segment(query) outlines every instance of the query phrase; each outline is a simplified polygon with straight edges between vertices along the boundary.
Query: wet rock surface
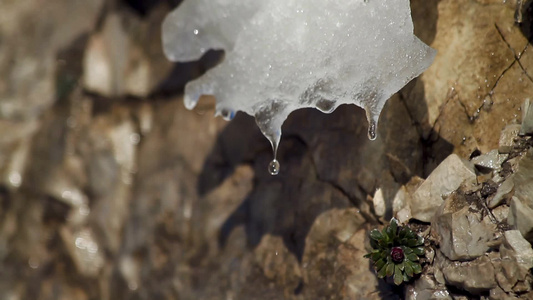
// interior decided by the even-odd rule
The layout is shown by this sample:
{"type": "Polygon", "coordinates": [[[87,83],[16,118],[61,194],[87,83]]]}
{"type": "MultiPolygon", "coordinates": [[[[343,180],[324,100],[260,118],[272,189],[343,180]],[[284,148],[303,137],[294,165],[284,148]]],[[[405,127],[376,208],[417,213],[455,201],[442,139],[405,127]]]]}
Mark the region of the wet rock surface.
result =
{"type": "Polygon", "coordinates": [[[531,46],[515,20],[516,1],[411,1],[416,35],[439,51],[434,66],[389,100],[381,116],[377,141],[368,141],[364,111],[347,105],[328,115],[310,109],[294,112],[287,121],[278,155],[282,170],[275,178],[266,172],[272,151],[251,117],[239,114],[230,123],[212,117],[214,100],[204,96],[195,111],[185,110],[180,93],[186,81],[201,74],[221,58],[220,53],[208,52],[199,63],[170,64],[162,54],[159,40],[161,17],[180,1],[47,1],[45,6],[28,1],[0,1],[0,299],[473,299],[527,299],[533,297],[531,285],[533,213],[531,138],[531,110],[524,101],[533,94],[531,46]],[[362,256],[368,252],[368,231],[387,223],[393,215],[425,237],[426,254],[422,274],[404,288],[376,278],[369,261],[362,256]]]}

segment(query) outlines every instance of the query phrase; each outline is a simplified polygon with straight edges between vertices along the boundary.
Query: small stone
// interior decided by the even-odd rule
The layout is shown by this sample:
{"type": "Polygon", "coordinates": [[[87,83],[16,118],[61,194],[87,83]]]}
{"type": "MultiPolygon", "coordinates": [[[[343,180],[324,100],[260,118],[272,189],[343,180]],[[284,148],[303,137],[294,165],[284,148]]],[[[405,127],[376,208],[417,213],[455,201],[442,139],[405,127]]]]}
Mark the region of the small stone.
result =
{"type": "Polygon", "coordinates": [[[450,260],[459,260],[461,261],[470,260],[483,255],[490,247],[491,241],[494,239],[496,227],[487,217],[483,218],[480,213],[472,211],[463,194],[457,192],[450,196],[436,214],[432,222],[432,228],[439,243],[441,252],[450,260]]]}
{"type": "Polygon", "coordinates": [[[396,193],[392,201],[392,207],[393,215],[396,215],[400,210],[404,209],[407,205],[407,198],[411,196],[408,194],[405,186],[401,186],[396,193]]]}
{"type": "Polygon", "coordinates": [[[396,214],[396,219],[398,219],[399,223],[402,224],[406,223],[411,219],[411,215],[410,208],[408,207],[406,207],[402,209],[397,213],[396,214]]]}
{"type": "Polygon", "coordinates": [[[498,184],[492,181],[492,180],[488,180],[484,182],[481,184],[480,195],[484,198],[485,198],[491,195],[495,194],[498,188],[498,184]]]}
{"type": "Polygon", "coordinates": [[[482,155],[474,157],[471,161],[474,165],[494,170],[501,168],[501,164],[507,159],[508,155],[509,154],[499,154],[498,150],[493,150],[483,155],[482,155]]]}
{"type": "Polygon", "coordinates": [[[510,209],[509,206],[505,205],[502,205],[492,209],[492,213],[498,222],[504,222],[507,218],[509,214],[510,209]]]}
{"type": "Polygon", "coordinates": [[[533,107],[530,102],[530,98],[527,98],[524,102],[522,106],[522,111],[523,113],[522,118],[522,122],[520,130],[520,135],[532,135],[533,133],[533,107]]]}
{"type": "Polygon", "coordinates": [[[508,224],[512,226],[515,229],[519,230],[521,233],[528,241],[533,242],[533,210],[528,206],[523,204],[521,200],[513,196],[511,200],[510,211],[508,217],[508,224]]]}
{"type": "Polygon", "coordinates": [[[517,283],[527,283],[530,287],[532,279],[529,271],[533,266],[533,250],[530,243],[524,239],[521,233],[517,230],[511,230],[504,233],[504,242],[500,247],[500,258],[501,263],[496,263],[496,278],[500,287],[507,292],[516,291],[515,288],[519,288],[521,292],[526,292],[530,290],[526,288],[522,289],[524,285],[517,287],[517,283]]]}
{"type": "Polygon", "coordinates": [[[514,191],[514,183],[512,175],[511,177],[510,177],[501,184],[495,194],[488,202],[488,207],[492,209],[505,202],[509,200],[511,197],[514,191]]]}
{"type": "Polygon", "coordinates": [[[498,286],[495,279],[495,271],[490,259],[486,256],[482,256],[472,261],[466,262],[453,262],[441,257],[440,266],[448,285],[451,285],[469,292],[476,295],[484,293],[498,286]]]}
{"type": "Polygon", "coordinates": [[[476,178],[476,174],[474,168],[470,162],[463,160],[455,154],[451,154],[436,168],[420,186],[413,195],[410,205],[412,217],[423,222],[429,222],[443,202],[443,197],[445,197],[458,188],[464,182],[475,182],[476,178]]]}
{"type": "Polygon", "coordinates": [[[490,290],[489,300],[506,300],[519,299],[519,298],[511,296],[499,287],[493,288],[495,289],[490,290]]]}
{"type": "Polygon", "coordinates": [[[386,207],[385,201],[382,190],[381,188],[378,188],[375,193],[373,199],[374,209],[375,213],[378,217],[382,217],[385,215],[386,207]]]}
{"type": "Polygon", "coordinates": [[[514,140],[517,136],[520,131],[521,125],[517,124],[510,124],[512,125],[508,125],[502,130],[499,141],[499,147],[498,149],[499,153],[505,154],[506,153],[510,153],[513,149],[514,144],[514,140]]]}
{"type": "Polygon", "coordinates": [[[423,275],[415,281],[414,286],[409,286],[406,293],[406,299],[409,300],[437,299],[441,300],[451,300],[453,299],[448,292],[444,286],[439,286],[433,277],[429,275],[423,275]]]}
{"type": "Polygon", "coordinates": [[[530,151],[528,154],[519,161],[516,173],[513,175],[513,179],[515,188],[515,194],[523,203],[533,209],[533,184],[531,184],[533,181],[533,156],[530,151]]]}

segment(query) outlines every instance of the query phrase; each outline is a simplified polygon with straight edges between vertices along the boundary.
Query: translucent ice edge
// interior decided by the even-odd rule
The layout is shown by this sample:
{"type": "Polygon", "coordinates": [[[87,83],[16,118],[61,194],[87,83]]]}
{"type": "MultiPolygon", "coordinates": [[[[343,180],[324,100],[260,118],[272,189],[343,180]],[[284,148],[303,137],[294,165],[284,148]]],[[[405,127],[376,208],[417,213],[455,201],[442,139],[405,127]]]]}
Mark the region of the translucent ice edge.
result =
{"type": "Polygon", "coordinates": [[[171,61],[187,61],[199,59],[208,49],[225,49],[225,60],[200,78],[187,84],[184,102],[188,109],[194,108],[201,95],[214,95],[217,99],[216,114],[228,120],[234,117],[236,111],[242,111],[254,116],[259,127],[272,144],[275,157],[268,168],[273,175],[280,171],[276,155],[281,136],[281,126],[289,114],[296,109],[312,107],[326,113],[333,112],[340,104],[355,104],[365,109],[369,126],[369,139],[376,139],[379,115],[388,98],[431,65],[436,52],[418,39],[413,33],[409,0],[271,0],[267,1],[251,0],[185,0],[179,7],[168,15],[163,23],[163,44],[165,53],[171,61]]]}

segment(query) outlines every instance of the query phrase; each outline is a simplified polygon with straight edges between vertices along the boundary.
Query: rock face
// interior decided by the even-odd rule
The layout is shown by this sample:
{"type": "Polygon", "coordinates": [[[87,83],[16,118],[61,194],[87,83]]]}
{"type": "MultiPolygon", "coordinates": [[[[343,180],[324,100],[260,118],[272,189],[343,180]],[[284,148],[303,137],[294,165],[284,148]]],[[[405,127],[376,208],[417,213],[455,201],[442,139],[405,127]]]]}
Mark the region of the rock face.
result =
{"type": "Polygon", "coordinates": [[[491,241],[495,238],[496,226],[488,217],[484,217],[481,211],[468,203],[466,197],[461,190],[455,192],[443,203],[432,221],[432,227],[434,228],[441,251],[448,259],[455,261],[465,261],[474,259],[485,254],[490,247],[491,241]]]}
{"type": "Polygon", "coordinates": [[[447,197],[452,192],[458,188],[464,182],[469,183],[476,180],[476,174],[472,165],[467,161],[463,160],[453,153],[441,163],[428,177],[420,186],[413,195],[410,205],[412,217],[420,221],[429,222],[443,201],[443,197],[447,197]]]}
{"type": "Polygon", "coordinates": [[[294,111],[284,125],[284,140],[277,154],[283,170],[276,178],[266,172],[272,154],[270,146],[250,118],[239,114],[230,123],[212,117],[214,99],[204,96],[194,112],[183,108],[181,92],[186,81],[203,73],[221,57],[209,51],[200,62],[175,65],[168,63],[161,51],[159,28],[171,1],[16,1],[0,1],[0,299],[397,299],[405,292],[376,277],[367,259],[368,231],[395,216],[424,236],[427,242],[422,275],[405,288],[409,299],[533,298],[531,287],[531,198],[531,137],[519,134],[530,115],[529,108],[518,111],[525,99],[533,94],[533,50],[514,21],[515,1],[411,0],[416,35],[439,51],[433,66],[388,101],[381,117],[377,141],[368,141],[364,111],[351,106],[341,107],[328,116],[313,110],[294,111]],[[140,15],[125,4],[134,2],[147,5],[140,15]],[[502,129],[506,135],[499,146],[502,129]]]}
{"type": "Polygon", "coordinates": [[[518,165],[518,171],[513,176],[513,181],[515,185],[514,195],[511,201],[510,212],[508,219],[509,224],[520,231],[530,242],[533,242],[533,189],[531,186],[531,182],[533,182],[533,152],[529,151],[525,157],[521,159],[518,165]]]}

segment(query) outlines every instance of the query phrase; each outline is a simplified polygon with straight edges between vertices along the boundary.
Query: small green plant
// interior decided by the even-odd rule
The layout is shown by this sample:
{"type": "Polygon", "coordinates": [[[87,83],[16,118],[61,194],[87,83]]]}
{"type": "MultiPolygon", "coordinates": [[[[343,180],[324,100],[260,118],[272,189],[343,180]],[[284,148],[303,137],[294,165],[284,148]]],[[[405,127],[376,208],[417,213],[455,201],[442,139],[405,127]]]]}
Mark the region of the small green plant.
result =
{"type": "Polygon", "coordinates": [[[375,229],[371,230],[370,235],[371,246],[373,250],[364,257],[370,258],[379,278],[389,277],[392,276],[395,284],[399,285],[403,282],[408,282],[416,274],[421,273],[422,269],[419,261],[419,257],[424,255],[425,251],[423,245],[424,239],[418,235],[407,226],[399,226],[397,220],[393,218],[388,225],[384,227],[382,231],[375,229]]]}

